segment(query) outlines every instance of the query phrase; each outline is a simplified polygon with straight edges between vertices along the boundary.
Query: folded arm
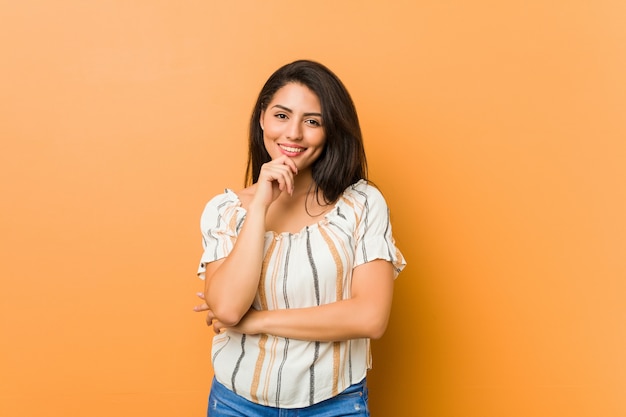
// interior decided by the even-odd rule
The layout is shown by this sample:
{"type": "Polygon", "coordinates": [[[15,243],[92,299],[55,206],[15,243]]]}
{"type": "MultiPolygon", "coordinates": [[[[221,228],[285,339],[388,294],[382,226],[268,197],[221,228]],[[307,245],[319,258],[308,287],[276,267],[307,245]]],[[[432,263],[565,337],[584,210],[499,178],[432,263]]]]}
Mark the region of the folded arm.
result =
{"type": "Polygon", "coordinates": [[[246,218],[232,251],[226,258],[206,264],[204,297],[206,304],[210,307],[209,316],[214,316],[225,326],[235,326],[250,308],[258,288],[262,265],[265,231],[265,219],[269,206],[282,194],[292,194],[294,177],[298,170],[294,162],[290,158],[283,156],[263,165],[259,177],[254,193],[247,208],[246,218]]]}
{"type": "Polygon", "coordinates": [[[213,315],[218,318],[225,326],[236,325],[250,308],[257,290],[261,271],[265,227],[264,222],[264,211],[258,212],[250,210],[238,237],[237,242],[229,256],[220,260],[212,262],[206,264],[205,285],[203,296],[213,315]]]}
{"type": "Polygon", "coordinates": [[[215,330],[229,329],[240,333],[253,334],[265,333],[277,336],[303,340],[322,341],[338,341],[359,338],[379,339],[383,335],[386,329],[390,313],[393,293],[393,268],[390,262],[382,260],[375,260],[359,266],[353,271],[351,298],[319,306],[304,308],[258,311],[251,308],[236,325],[232,326],[220,319],[218,314],[212,317],[219,317],[213,321],[210,312],[207,321],[212,323],[215,330]]]}

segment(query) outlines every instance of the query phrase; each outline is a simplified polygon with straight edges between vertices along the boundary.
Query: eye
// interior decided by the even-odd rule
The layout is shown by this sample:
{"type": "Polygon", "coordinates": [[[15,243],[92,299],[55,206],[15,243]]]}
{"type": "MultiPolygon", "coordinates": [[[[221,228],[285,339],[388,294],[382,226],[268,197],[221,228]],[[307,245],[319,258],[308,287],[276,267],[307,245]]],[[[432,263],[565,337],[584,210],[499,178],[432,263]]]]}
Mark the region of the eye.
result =
{"type": "Polygon", "coordinates": [[[321,126],[321,124],[318,120],[312,119],[307,119],[305,122],[305,123],[315,127],[317,127],[321,126]]]}
{"type": "Polygon", "coordinates": [[[287,115],[283,113],[278,113],[274,115],[276,116],[275,117],[279,119],[287,119],[287,115]]]}

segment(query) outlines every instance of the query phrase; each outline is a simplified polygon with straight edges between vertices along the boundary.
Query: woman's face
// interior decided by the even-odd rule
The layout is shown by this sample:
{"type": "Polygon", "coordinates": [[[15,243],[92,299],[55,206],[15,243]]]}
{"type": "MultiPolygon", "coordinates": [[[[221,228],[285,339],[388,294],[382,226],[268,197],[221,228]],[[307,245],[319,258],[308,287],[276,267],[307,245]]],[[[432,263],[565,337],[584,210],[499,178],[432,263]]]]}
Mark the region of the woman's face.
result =
{"type": "Polygon", "coordinates": [[[260,123],[263,133],[265,147],[272,159],[285,155],[289,157],[294,161],[300,172],[309,169],[318,158],[323,150],[326,140],[320,102],[316,94],[304,85],[296,83],[289,83],[277,91],[266,108],[261,114],[260,123]]]}

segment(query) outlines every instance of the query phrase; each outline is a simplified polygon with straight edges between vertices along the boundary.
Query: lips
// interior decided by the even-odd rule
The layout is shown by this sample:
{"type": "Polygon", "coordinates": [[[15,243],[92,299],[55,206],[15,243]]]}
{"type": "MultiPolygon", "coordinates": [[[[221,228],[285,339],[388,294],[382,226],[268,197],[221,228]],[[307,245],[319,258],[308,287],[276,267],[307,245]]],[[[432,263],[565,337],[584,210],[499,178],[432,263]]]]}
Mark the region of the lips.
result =
{"type": "Polygon", "coordinates": [[[301,153],[305,151],[307,149],[302,147],[291,146],[279,144],[280,149],[286,153],[296,155],[301,153]]]}

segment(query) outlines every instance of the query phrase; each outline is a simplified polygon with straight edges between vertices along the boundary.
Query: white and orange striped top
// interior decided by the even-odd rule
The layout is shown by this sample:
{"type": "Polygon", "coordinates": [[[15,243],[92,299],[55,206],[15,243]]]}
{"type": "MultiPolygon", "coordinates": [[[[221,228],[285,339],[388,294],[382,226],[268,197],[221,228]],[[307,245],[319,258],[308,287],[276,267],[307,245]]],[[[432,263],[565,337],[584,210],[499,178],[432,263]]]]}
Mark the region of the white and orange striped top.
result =
{"type": "MultiPolygon", "coordinates": [[[[309,307],[332,302],[350,297],[352,271],[356,266],[377,259],[392,261],[396,277],[406,264],[402,254],[395,246],[387,204],[379,190],[362,179],[346,189],[334,207],[323,220],[304,228],[298,233],[266,233],[261,282],[252,307],[258,309],[283,309],[309,307]]],[[[290,339],[266,334],[248,335],[226,331],[213,337],[212,362],[216,379],[238,394],[254,402],[274,407],[291,408],[304,407],[335,396],[349,386],[362,380],[371,366],[370,339],[357,339],[339,342],[315,342],[290,339]]],[[[198,275],[204,279],[205,264],[228,256],[234,245],[247,213],[235,193],[228,189],[207,203],[201,218],[204,253],[201,258],[198,275]]]]}

